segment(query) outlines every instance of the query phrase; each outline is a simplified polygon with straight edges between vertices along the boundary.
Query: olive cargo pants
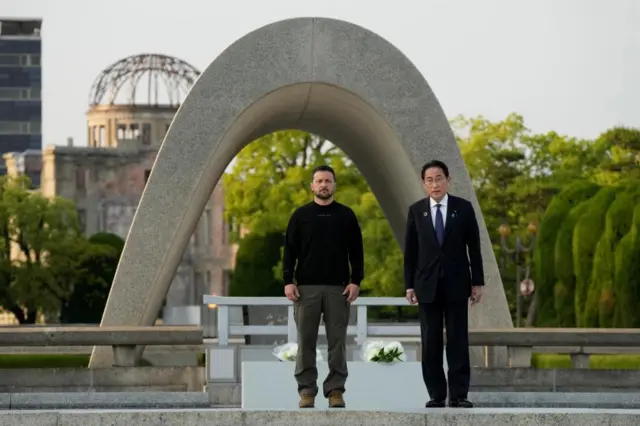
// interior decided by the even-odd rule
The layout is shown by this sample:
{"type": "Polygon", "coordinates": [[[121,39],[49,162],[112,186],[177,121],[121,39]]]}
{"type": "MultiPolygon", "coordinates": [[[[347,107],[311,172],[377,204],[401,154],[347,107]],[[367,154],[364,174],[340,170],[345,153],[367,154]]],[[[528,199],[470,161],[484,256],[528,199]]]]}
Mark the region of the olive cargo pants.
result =
{"type": "Polygon", "coordinates": [[[350,305],[343,294],[345,287],[339,286],[310,286],[302,285],[298,287],[300,298],[294,305],[294,318],[297,326],[298,344],[295,373],[299,395],[305,395],[316,396],[318,392],[317,380],[316,355],[317,343],[321,318],[324,320],[328,346],[328,361],[329,373],[323,384],[323,393],[326,398],[332,390],[345,391],[345,384],[348,374],[347,369],[346,334],[350,312],[350,305]]]}

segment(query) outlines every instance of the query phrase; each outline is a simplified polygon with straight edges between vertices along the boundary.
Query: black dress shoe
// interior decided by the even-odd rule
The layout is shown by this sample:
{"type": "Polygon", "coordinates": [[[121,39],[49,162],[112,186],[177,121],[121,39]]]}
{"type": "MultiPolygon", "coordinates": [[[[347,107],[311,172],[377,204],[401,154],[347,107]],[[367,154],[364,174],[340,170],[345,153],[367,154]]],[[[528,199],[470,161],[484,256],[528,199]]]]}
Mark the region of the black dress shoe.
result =
{"type": "Polygon", "coordinates": [[[473,408],[473,404],[465,398],[457,398],[459,399],[454,399],[449,402],[449,406],[453,408],[473,408]]]}
{"type": "Polygon", "coordinates": [[[443,400],[437,400],[433,399],[429,401],[425,404],[426,409],[427,408],[444,408],[445,406],[445,401],[443,400]]]}

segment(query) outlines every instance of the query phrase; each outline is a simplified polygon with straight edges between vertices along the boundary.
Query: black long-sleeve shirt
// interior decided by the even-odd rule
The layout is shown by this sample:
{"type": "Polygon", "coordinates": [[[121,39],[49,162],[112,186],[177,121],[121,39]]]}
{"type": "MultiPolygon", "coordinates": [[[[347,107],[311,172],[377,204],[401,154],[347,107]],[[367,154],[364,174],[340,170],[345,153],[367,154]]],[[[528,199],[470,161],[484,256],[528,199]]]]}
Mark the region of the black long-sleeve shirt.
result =
{"type": "Polygon", "coordinates": [[[299,285],[336,285],[345,286],[350,283],[360,285],[364,275],[364,261],[362,233],[356,216],[351,208],[334,201],[328,205],[320,205],[315,202],[309,203],[297,209],[290,218],[285,237],[283,260],[283,278],[285,285],[295,282],[299,285]]]}

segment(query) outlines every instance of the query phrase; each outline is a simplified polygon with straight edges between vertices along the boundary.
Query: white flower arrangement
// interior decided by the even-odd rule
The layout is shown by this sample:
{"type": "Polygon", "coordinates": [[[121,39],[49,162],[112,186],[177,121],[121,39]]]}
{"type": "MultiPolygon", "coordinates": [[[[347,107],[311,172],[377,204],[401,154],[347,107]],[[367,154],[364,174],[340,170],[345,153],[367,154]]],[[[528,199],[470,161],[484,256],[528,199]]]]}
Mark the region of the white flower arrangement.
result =
{"type": "Polygon", "coordinates": [[[400,342],[396,341],[387,342],[379,341],[367,341],[362,345],[361,354],[362,359],[366,362],[373,362],[381,364],[386,364],[390,365],[399,362],[404,362],[406,359],[404,349],[400,342]]]}
{"type": "MultiPolygon", "coordinates": [[[[273,355],[277,358],[282,362],[286,361],[291,362],[296,360],[298,349],[298,343],[289,342],[282,345],[276,346],[273,351],[273,355]]],[[[316,361],[320,362],[324,360],[320,351],[316,349],[316,361]]]]}

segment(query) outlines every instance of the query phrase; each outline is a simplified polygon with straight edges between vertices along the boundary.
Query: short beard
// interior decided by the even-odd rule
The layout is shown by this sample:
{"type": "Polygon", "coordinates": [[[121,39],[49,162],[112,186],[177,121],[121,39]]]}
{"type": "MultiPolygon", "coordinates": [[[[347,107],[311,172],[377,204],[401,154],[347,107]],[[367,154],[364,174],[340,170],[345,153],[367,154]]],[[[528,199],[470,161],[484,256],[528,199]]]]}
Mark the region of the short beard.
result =
{"type": "Polygon", "coordinates": [[[325,194],[319,191],[314,195],[318,198],[322,200],[327,200],[331,198],[332,198],[333,194],[330,192],[328,192],[325,194]]]}

